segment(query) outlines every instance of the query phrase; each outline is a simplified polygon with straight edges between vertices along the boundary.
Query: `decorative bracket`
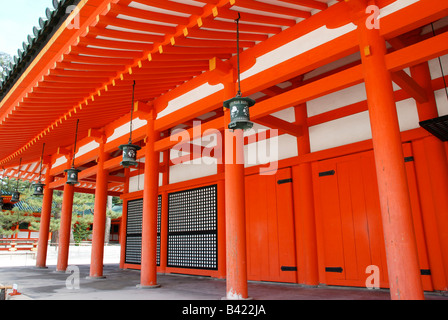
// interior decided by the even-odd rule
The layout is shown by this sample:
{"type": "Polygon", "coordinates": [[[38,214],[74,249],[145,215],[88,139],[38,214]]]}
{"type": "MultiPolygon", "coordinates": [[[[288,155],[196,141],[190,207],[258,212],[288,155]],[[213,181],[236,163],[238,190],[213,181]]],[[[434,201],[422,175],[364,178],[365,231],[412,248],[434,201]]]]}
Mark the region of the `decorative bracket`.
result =
{"type": "Polygon", "coordinates": [[[73,155],[73,150],[65,147],[58,147],[57,152],[58,155],[62,155],[71,157],[72,153],[73,155]]]}
{"type": "Polygon", "coordinates": [[[106,138],[105,134],[104,129],[96,129],[90,128],[88,132],[88,137],[93,138],[96,142],[101,144],[106,142],[106,138]]]}
{"type": "Polygon", "coordinates": [[[134,104],[134,113],[138,116],[142,118],[147,119],[153,117],[155,120],[156,115],[154,114],[156,114],[154,109],[155,109],[152,102],[147,103],[139,102],[141,101],[136,101],[134,104]]]}

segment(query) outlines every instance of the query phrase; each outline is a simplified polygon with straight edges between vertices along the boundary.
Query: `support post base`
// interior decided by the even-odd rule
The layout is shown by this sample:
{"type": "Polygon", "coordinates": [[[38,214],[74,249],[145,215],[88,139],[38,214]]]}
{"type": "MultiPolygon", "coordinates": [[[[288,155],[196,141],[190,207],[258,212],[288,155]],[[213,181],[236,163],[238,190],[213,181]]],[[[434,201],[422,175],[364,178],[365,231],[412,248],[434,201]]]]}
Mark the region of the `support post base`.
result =
{"type": "Polygon", "coordinates": [[[160,288],[161,286],[160,284],[152,285],[143,285],[139,284],[135,286],[139,289],[153,289],[160,288]]]}

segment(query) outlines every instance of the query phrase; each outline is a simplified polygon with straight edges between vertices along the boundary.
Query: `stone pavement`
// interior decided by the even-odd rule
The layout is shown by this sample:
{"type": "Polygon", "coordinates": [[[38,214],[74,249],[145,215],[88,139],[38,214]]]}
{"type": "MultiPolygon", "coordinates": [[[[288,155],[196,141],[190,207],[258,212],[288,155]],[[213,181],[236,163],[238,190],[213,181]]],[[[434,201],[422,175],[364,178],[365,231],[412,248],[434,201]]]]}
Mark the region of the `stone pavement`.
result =
{"type": "MultiPolygon", "coordinates": [[[[19,251],[14,252],[4,251],[0,251],[0,267],[19,266],[36,266],[36,252],[28,251],[19,251]]],[[[91,245],[83,245],[79,246],[71,245],[69,251],[69,264],[79,265],[82,264],[90,264],[91,258],[91,245]]],[[[119,263],[120,257],[120,245],[108,245],[104,247],[104,264],[110,264],[119,263]]],[[[57,261],[58,250],[58,246],[48,246],[47,251],[47,266],[56,265],[57,261]]]]}
{"type": "MultiPolygon", "coordinates": [[[[158,274],[158,280],[162,287],[155,289],[142,289],[136,288],[140,281],[140,270],[120,270],[118,264],[106,264],[104,268],[105,279],[89,279],[89,265],[70,266],[71,273],[56,272],[55,266],[50,266],[46,269],[41,269],[34,267],[0,267],[0,283],[7,285],[18,284],[18,291],[23,295],[11,297],[15,300],[22,299],[45,300],[191,300],[221,300],[225,294],[226,286],[225,280],[204,277],[168,274],[158,274]]],[[[249,282],[249,296],[255,300],[389,300],[389,290],[372,290],[353,288],[327,287],[307,288],[292,284],[278,284],[262,282],[249,282]]],[[[425,297],[429,300],[448,300],[448,296],[431,293],[425,297]]]]}
{"type": "MultiPolygon", "coordinates": [[[[47,269],[39,269],[35,267],[35,254],[30,252],[0,252],[0,284],[9,285],[18,284],[18,290],[22,295],[11,297],[15,300],[31,299],[36,300],[189,300],[220,300],[225,296],[226,288],[225,280],[204,277],[170,274],[159,274],[158,278],[161,288],[149,290],[136,288],[140,281],[140,270],[119,270],[120,246],[105,246],[104,257],[104,271],[105,279],[88,279],[91,246],[70,247],[69,263],[71,272],[67,273],[56,272],[57,247],[49,247],[47,257],[47,269]]],[[[390,300],[389,290],[369,290],[362,288],[328,287],[308,288],[294,284],[285,284],[261,282],[249,282],[249,296],[255,300],[390,300]]],[[[429,300],[448,300],[448,296],[435,293],[428,293],[425,297],[429,300]]]]}

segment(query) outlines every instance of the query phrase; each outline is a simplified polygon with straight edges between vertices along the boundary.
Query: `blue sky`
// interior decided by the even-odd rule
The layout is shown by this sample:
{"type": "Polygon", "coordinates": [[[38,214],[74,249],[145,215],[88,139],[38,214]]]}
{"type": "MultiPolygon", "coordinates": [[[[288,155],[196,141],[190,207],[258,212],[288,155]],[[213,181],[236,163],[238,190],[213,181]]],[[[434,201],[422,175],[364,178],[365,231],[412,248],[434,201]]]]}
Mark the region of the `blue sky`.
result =
{"type": "Polygon", "coordinates": [[[45,17],[45,9],[48,7],[53,10],[52,0],[0,0],[0,52],[6,52],[12,56],[17,55],[17,50],[22,47],[22,42],[26,41],[27,36],[32,33],[33,26],[38,26],[38,19],[41,17],[45,17]]]}

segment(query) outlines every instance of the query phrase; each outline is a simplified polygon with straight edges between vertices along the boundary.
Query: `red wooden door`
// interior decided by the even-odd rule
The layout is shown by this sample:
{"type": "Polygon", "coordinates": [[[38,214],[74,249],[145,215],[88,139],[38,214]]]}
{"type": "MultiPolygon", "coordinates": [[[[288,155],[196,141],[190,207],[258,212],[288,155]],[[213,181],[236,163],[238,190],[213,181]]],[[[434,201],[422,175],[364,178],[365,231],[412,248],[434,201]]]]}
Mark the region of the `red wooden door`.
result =
{"type": "MultiPolygon", "coordinates": [[[[366,273],[366,268],[373,265],[378,267],[380,272],[380,287],[388,287],[387,265],[385,252],[380,207],[373,151],[318,162],[313,164],[313,177],[316,212],[319,264],[319,275],[321,282],[331,285],[366,286],[365,282],[370,273],[366,273]]],[[[432,290],[431,279],[424,271],[429,269],[426,248],[421,219],[421,213],[411,151],[409,145],[405,145],[406,165],[413,213],[414,225],[418,246],[420,265],[422,272],[422,280],[425,290],[432,290]]]]}
{"type": "Polygon", "coordinates": [[[297,276],[296,268],[295,243],[291,175],[291,170],[288,168],[280,170],[275,175],[253,175],[246,177],[246,225],[247,233],[246,237],[247,245],[248,276],[249,280],[284,282],[296,282],[297,276]]]}

